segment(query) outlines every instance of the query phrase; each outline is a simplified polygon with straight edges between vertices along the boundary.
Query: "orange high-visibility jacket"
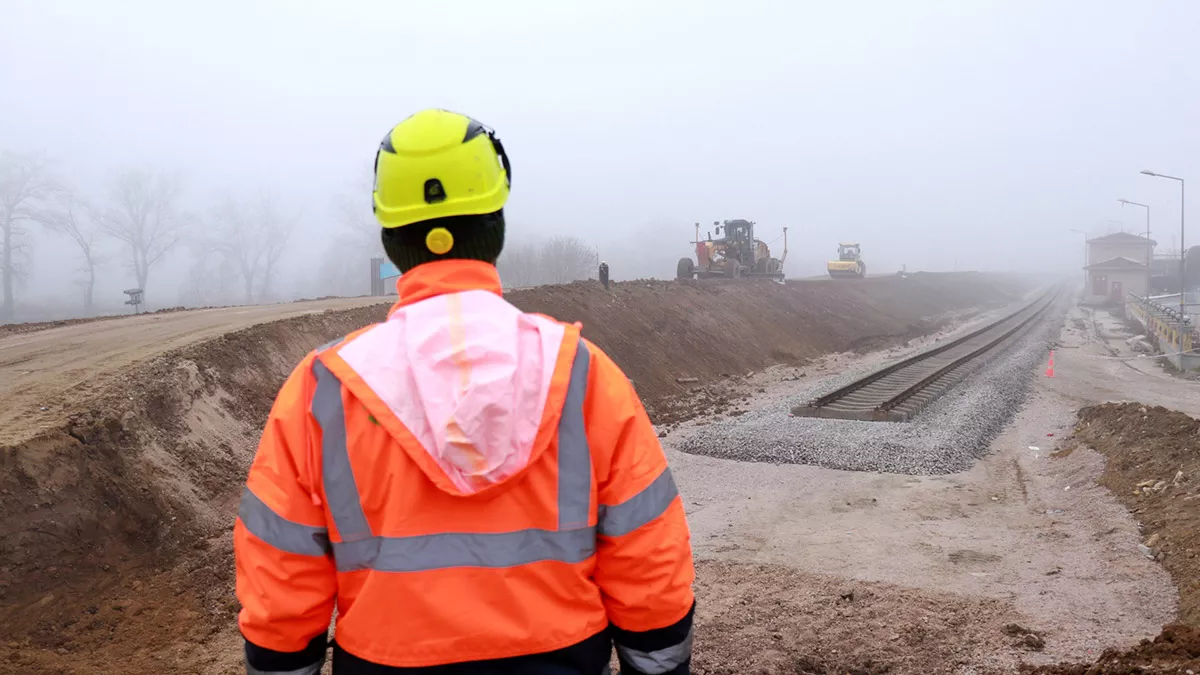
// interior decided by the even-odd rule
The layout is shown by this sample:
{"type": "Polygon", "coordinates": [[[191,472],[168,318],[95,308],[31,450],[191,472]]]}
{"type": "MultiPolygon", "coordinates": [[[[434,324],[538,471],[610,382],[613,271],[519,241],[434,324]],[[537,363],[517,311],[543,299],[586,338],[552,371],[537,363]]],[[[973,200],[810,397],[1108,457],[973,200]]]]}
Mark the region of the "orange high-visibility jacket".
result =
{"type": "MultiPolygon", "coordinates": [[[[684,510],[657,436],[630,382],[606,354],[579,336],[579,327],[518,311],[500,297],[499,279],[493,266],[471,261],[445,261],[420,265],[402,277],[389,319],[309,354],[288,378],[275,401],[247,480],[234,531],[241,630],[250,651],[276,655],[295,672],[316,672],[324,658],[324,637],[336,606],[335,648],[371,664],[413,668],[554,652],[602,635],[616,635],[618,655],[631,672],[682,672],[690,656],[693,564],[684,510]],[[667,646],[636,638],[687,620],[685,634],[667,646]]],[[[275,672],[251,662],[250,672],[275,672]]]]}

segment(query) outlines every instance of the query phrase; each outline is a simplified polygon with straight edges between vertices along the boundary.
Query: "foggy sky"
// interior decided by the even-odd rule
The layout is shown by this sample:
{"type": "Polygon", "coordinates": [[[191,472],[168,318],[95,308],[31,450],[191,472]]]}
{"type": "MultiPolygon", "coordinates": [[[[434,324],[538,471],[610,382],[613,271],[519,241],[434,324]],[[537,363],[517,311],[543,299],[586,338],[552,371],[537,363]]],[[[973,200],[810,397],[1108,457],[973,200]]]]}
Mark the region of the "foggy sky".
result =
{"type": "MultiPolygon", "coordinates": [[[[353,189],[387,129],[419,108],[443,107],[469,114],[496,128],[515,164],[508,233],[574,234],[593,243],[623,279],[622,259],[670,277],[677,257],[688,255],[693,222],[745,217],[759,222],[759,237],[772,242],[783,224],[790,227],[789,275],[820,273],[839,240],[861,240],[870,269],[1075,269],[1080,263],[1081,236],[1070,231],[1142,230],[1143,210],[1121,209],[1118,197],[1151,204],[1159,247],[1169,247],[1179,225],[1178,184],[1137,175],[1143,167],[1200,181],[1200,3],[1095,1],[651,2],[194,2],[3,0],[0,4],[0,148],[47,153],[62,174],[98,198],[113,172],[129,167],[180,168],[187,179],[189,205],[201,211],[226,192],[271,189],[298,212],[308,243],[287,258],[289,275],[313,265],[323,251],[313,243],[330,227],[332,196],[353,189]]],[[[37,236],[36,280],[26,299],[68,287],[53,273],[58,257],[75,255],[63,239],[37,236]]],[[[129,286],[130,273],[114,263],[102,275],[101,294],[129,286]]],[[[177,283],[179,271],[165,265],[152,271],[152,283],[177,283]]]]}

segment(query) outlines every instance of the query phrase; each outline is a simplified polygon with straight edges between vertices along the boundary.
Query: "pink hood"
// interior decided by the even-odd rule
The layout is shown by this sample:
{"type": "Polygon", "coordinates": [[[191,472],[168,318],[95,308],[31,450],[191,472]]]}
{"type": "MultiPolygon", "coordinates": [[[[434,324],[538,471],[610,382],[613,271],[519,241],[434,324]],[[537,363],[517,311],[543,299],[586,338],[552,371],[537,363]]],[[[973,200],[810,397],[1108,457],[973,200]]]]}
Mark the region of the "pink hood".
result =
{"type": "Polygon", "coordinates": [[[339,350],[339,356],[358,374],[415,437],[460,494],[469,495],[518,475],[529,463],[565,332],[563,326],[542,317],[523,313],[499,296],[484,289],[440,295],[397,308],[386,322],[365,332],[339,350]]]}

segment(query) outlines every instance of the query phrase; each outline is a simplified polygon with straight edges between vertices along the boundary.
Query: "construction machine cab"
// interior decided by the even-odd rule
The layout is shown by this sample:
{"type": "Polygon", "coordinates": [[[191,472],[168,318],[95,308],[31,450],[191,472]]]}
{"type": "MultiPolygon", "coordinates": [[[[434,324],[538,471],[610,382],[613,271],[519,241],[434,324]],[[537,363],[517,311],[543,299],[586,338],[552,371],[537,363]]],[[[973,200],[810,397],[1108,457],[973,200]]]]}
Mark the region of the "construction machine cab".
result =
{"type": "Polygon", "coordinates": [[[858,261],[860,258],[860,245],[857,243],[839,243],[838,252],[838,259],[841,261],[858,261]]]}
{"type": "Polygon", "coordinates": [[[741,219],[727,220],[722,224],[715,224],[715,230],[719,235],[724,228],[725,236],[718,241],[725,244],[721,251],[725,259],[741,268],[754,269],[756,255],[754,231],[755,222],[741,219]]]}

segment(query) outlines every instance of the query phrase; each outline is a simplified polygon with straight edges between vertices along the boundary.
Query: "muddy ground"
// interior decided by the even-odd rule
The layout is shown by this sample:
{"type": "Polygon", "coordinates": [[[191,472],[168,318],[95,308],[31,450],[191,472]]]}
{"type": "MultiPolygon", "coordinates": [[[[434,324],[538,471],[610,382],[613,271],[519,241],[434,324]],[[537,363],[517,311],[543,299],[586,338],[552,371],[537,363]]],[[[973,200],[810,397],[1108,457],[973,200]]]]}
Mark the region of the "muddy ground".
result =
{"type": "MultiPolygon", "coordinates": [[[[229,534],[242,481],[275,391],[295,362],[310,348],[384,316],[387,307],[370,298],[180,312],[12,331],[0,337],[0,393],[10,404],[0,414],[0,505],[9,516],[0,523],[0,624],[5,632],[0,661],[26,673],[236,672],[238,655],[229,534]]],[[[694,414],[695,405],[671,405],[673,396],[721,403],[729,376],[777,363],[801,363],[833,350],[896,345],[936,326],[1010,302],[1026,289],[1009,279],[968,274],[870,280],[863,283],[732,284],[627,282],[606,293],[596,283],[519,291],[511,297],[520,307],[584,322],[584,332],[626,369],[658,421],[677,421],[694,414]],[[691,394],[694,386],[712,393],[712,400],[691,394]]]]}

